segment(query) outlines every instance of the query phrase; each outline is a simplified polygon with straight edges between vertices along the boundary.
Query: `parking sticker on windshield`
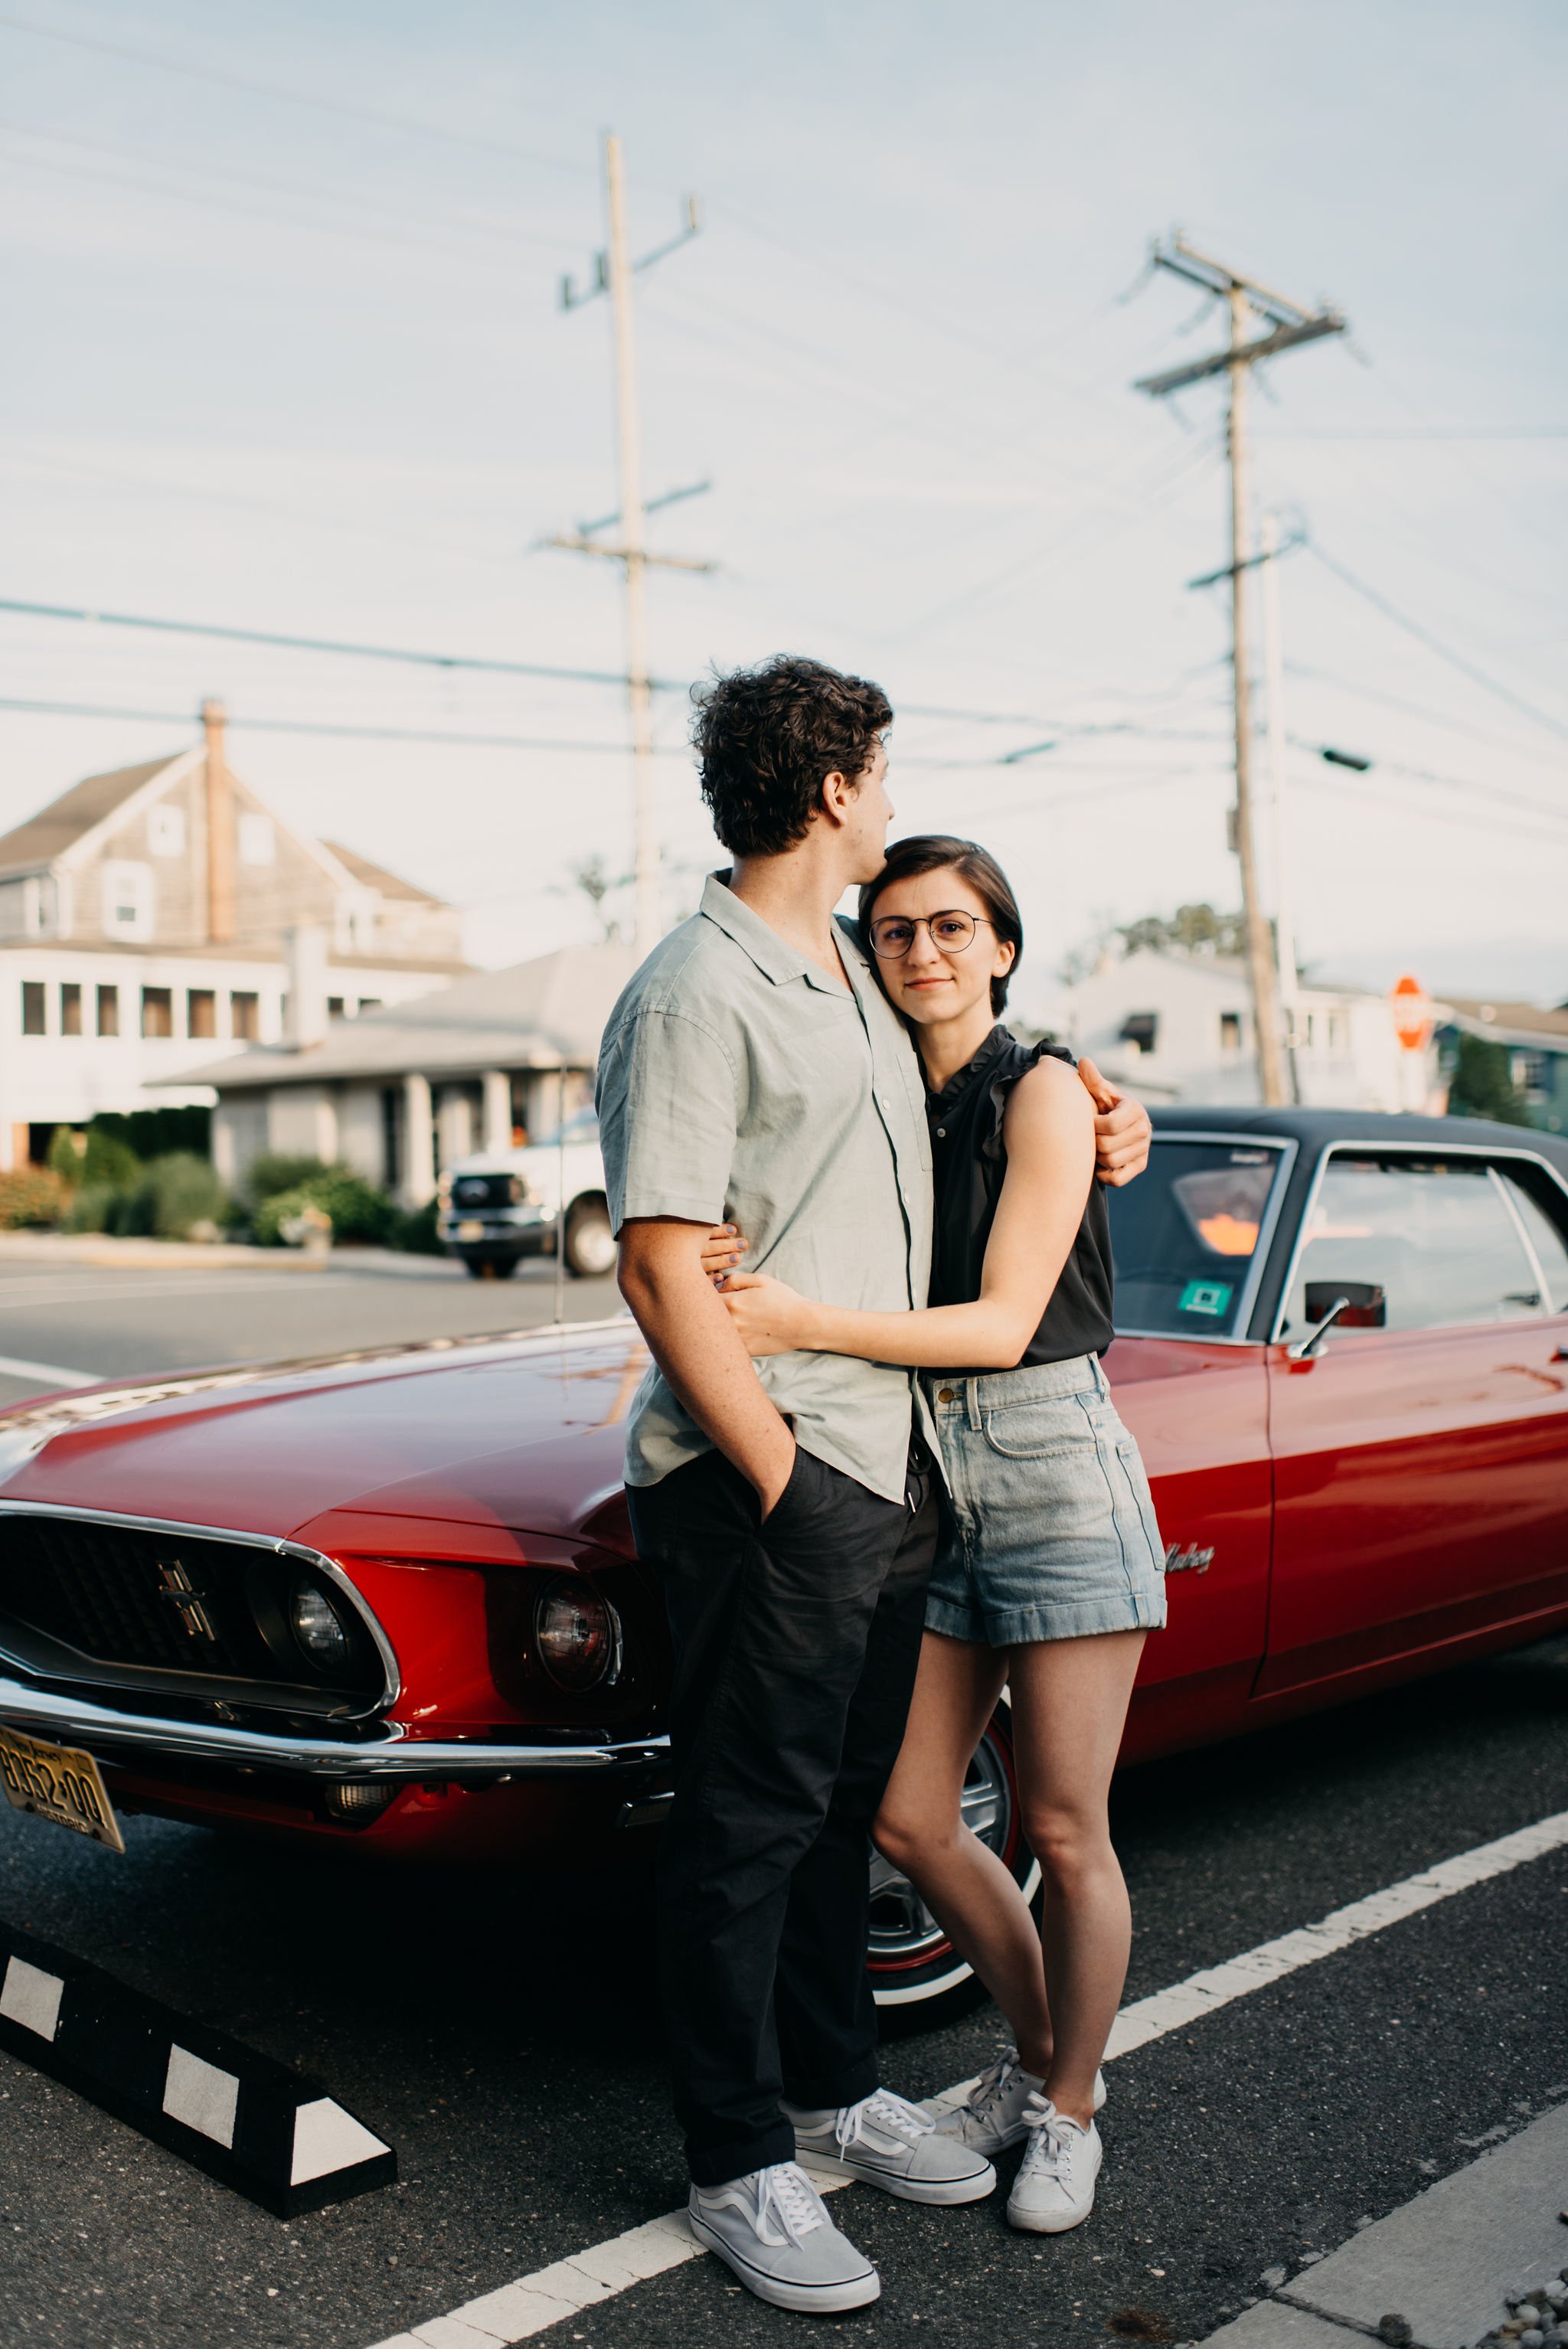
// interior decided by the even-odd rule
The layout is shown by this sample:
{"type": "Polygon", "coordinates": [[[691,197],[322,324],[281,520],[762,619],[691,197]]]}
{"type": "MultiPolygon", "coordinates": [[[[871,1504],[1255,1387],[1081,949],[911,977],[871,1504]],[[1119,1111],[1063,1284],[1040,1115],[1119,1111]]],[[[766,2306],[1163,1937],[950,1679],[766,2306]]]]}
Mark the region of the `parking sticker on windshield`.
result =
{"type": "Polygon", "coordinates": [[[1193,1279],[1185,1286],[1178,1303],[1178,1309],[1182,1312],[1212,1317],[1222,1315],[1228,1307],[1233,1293],[1233,1287],[1228,1284],[1193,1279]]]}

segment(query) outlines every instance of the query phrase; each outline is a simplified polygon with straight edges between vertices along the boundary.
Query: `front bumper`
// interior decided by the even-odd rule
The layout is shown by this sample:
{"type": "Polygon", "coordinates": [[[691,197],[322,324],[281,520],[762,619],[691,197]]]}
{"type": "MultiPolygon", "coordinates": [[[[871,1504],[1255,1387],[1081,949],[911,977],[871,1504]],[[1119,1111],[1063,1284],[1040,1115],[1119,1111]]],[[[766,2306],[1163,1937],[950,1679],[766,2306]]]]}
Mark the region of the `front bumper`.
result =
{"type": "Polygon", "coordinates": [[[397,1723],[381,1723],[363,1736],[351,1740],[125,1714],[77,1696],[37,1689],[11,1678],[0,1677],[0,1723],[27,1734],[84,1748],[98,1759],[129,1767],[173,1763],[226,1766],[241,1771],[277,1771],[339,1782],[352,1780],[390,1785],[438,1781],[479,1785],[634,1772],[668,1764],[668,1739],[663,1733],[622,1741],[546,1744],[412,1738],[397,1723]]]}
{"type": "Polygon", "coordinates": [[[451,1248],[504,1247],[523,1253],[541,1248],[555,1228],[555,1214],[531,1202],[509,1208],[486,1207],[469,1213],[443,1209],[438,1219],[438,1236],[443,1246],[451,1248]]]}

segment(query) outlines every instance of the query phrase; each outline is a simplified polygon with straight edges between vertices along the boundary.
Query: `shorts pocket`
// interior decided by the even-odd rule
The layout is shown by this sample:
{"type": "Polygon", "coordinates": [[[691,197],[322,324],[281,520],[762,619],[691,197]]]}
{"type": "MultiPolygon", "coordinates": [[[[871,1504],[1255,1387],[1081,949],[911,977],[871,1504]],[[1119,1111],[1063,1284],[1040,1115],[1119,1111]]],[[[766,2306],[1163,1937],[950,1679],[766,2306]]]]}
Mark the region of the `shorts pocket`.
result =
{"type": "Polygon", "coordinates": [[[1093,1427],[1079,1399],[1069,1397],[1044,1402],[1020,1402],[986,1411],[984,1417],[984,1437],[990,1449],[1006,1458],[1039,1460],[1094,1447],[1093,1427]]]}

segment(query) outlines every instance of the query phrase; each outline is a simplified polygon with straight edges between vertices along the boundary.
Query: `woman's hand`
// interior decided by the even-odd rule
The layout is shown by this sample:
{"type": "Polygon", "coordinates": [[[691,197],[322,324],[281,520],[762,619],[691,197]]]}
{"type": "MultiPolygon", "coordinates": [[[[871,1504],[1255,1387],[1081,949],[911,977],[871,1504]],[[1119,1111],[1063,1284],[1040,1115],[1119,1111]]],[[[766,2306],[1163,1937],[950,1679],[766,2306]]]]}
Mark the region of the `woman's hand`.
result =
{"type": "Polygon", "coordinates": [[[721,1294],[748,1353],[754,1357],[812,1349],[813,1302],[770,1276],[731,1274],[724,1282],[721,1294]]]}
{"type": "Polygon", "coordinates": [[[710,1229],[701,1247],[699,1260],[703,1272],[722,1288],[727,1276],[738,1266],[748,1245],[734,1224],[726,1223],[710,1229]]]}

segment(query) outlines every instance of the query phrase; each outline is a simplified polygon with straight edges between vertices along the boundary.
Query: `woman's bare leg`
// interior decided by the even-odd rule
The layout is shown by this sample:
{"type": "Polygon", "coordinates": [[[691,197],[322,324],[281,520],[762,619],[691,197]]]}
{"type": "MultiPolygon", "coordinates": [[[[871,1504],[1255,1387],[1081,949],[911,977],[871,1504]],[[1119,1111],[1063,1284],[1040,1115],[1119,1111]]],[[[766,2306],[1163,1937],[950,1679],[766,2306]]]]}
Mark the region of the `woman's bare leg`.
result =
{"type": "Polygon", "coordinates": [[[1044,2077],[1051,2058],[1051,2027],[1039,1938],[1030,1910],[1005,1863],[964,1826],[959,1805],[966,1771],[1007,1677],[1008,1657],[1003,1652],[927,1630],[904,1741],[873,1829],[874,1841],[886,1857],[905,1873],[1013,2027],[1024,2069],[1044,2077]]]}
{"type": "Polygon", "coordinates": [[[1026,1835],[1042,1868],[1044,1973],[1054,2032],[1046,2075],[1047,2093],[1058,2110],[1087,2126],[1091,2116],[1093,2083],[1120,1999],[1131,1937],[1128,1894],[1109,1832],[1108,1795],[1145,1633],[1138,1630],[1077,1639],[1037,1642],[1014,1650],[1008,1658],[1016,1752],[1026,1835]]]}

